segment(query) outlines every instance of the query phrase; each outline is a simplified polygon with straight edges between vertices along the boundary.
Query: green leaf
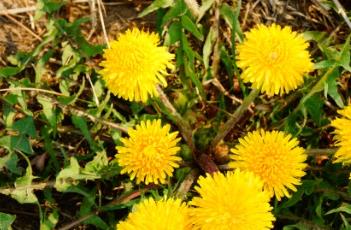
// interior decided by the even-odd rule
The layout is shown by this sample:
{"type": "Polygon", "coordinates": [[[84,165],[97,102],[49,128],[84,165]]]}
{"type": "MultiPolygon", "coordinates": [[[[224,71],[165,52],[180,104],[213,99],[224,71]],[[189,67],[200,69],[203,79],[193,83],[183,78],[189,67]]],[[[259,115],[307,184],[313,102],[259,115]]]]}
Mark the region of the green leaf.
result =
{"type": "MultiPolygon", "coordinates": [[[[10,152],[10,153],[2,157],[0,157],[0,172],[4,167],[6,168],[11,172],[18,175],[21,174],[21,170],[17,167],[18,159],[17,155],[12,152],[10,152]]],[[[11,138],[8,136],[4,137],[9,139],[11,138]]],[[[1,137],[0,141],[1,143],[1,139],[2,139],[1,137]]]]}
{"type": "MultiPolygon", "coordinates": [[[[161,27],[163,27],[171,20],[178,17],[179,16],[186,14],[187,10],[187,8],[184,2],[185,1],[176,1],[174,5],[172,5],[172,6],[162,18],[161,27]]],[[[178,22],[179,20],[178,18],[177,20],[173,20],[174,22],[178,22]]]]}
{"type": "Polygon", "coordinates": [[[43,109],[43,113],[54,133],[54,135],[55,135],[57,127],[57,123],[56,108],[55,108],[53,103],[44,97],[40,96],[37,96],[37,98],[38,102],[42,105],[43,109]]]}
{"type": "Polygon", "coordinates": [[[92,150],[97,150],[97,147],[92,137],[91,136],[86,120],[84,118],[74,115],[72,115],[71,120],[72,118],[72,122],[75,127],[80,129],[85,138],[88,142],[92,150]]]}
{"type": "Polygon", "coordinates": [[[73,186],[78,185],[80,179],[81,180],[92,180],[100,178],[99,176],[90,174],[85,174],[81,173],[81,169],[76,158],[72,157],[70,159],[70,164],[65,168],[60,171],[56,178],[55,184],[54,186],[58,192],[64,192],[68,190],[73,186]]]}
{"type": "Polygon", "coordinates": [[[234,9],[234,8],[225,3],[224,3],[220,9],[220,13],[223,17],[232,30],[234,30],[233,32],[237,34],[239,38],[239,42],[243,40],[243,34],[240,27],[240,22],[239,24],[238,18],[240,10],[238,6],[238,9],[234,9]]]}
{"type": "Polygon", "coordinates": [[[41,221],[40,226],[40,230],[50,230],[55,229],[56,226],[59,220],[59,214],[57,209],[53,209],[55,210],[47,216],[45,216],[43,221],[41,221]]]}
{"type": "Polygon", "coordinates": [[[20,131],[18,132],[22,135],[27,135],[34,138],[36,137],[36,131],[34,122],[33,117],[29,116],[26,117],[19,120],[14,123],[12,128],[15,130],[20,131]]]}
{"type": "Polygon", "coordinates": [[[350,60],[350,55],[351,57],[350,50],[351,44],[350,46],[351,33],[347,38],[344,45],[342,49],[338,54],[337,60],[336,60],[340,67],[341,65],[345,70],[350,71],[351,71],[350,60]]]}
{"type": "Polygon", "coordinates": [[[344,212],[348,214],[351,214],[351,204],[345,203],[344,203],[338,208],[337,208],[330,210],[326,213],[324,214],[327,215],[334,213],[344,212]]]}
{"type": "Polygon", "coordinates": [[[35,70],[35,83],[40,83],[41,81],[42,76],[45,74],[46,70],[46,63],[48,62],[49,58],[51,58],[54,53],[53,50],[50,50],[44,54],[37,63],[34,68],[35,70]]]}
{"type": "Polygon", "coordinates": [[[169,46],[175,43],[181,39],[182,29],[181,24],[179,22],[175,22],[171,24],[166,35],[165,40],[165,45],[169,46]]]}
{"type": "Polygon", "coordinates": [[[199,14],[197,20],[197,22],[199,22],[205,14],[211,7],[214,2],[214,0],[202,0],[202,3],[199,9],[199,14]]]}
{"type": "Polygon", "coordinates": [[[15,190],[10,193],[11,197],[15,199],[20,203],[22,204],[27,203],[35,203],[38,201],[36,195],[34,194],[34,190],[32,186],[32,182],[35,177],[32,174],[32,169],[30,165],[28,165],[24,176],[16,179],[15,186],[15,190]]]}
{"type": "Polygon", "coordinates": [[[18,67],[7,66],[5,67],[0,68],[0,78],[3,77],[8,77],[13,76],[22,71],[22,68],[18,67]]]}
{"type": "Polygon", "coordinates": [[[21,135],[17,136],[12,136],[11,139],[11,150],[18,150],[25,153],[29,154],[33,154],[33,150],[29,139],[28,136],[24,135],[21,135]]]}
{"type": "Polygon", "coordinates": [[[71,157],[70,160],[70,165],[65,168],[58,173],[60,174],[57,175],[54,187],[55,187],[57,191],[62,192],[63,192],[69,188],[69,187],[78,183],[75,179],[79,178],[80,172],[80,167],[77,160],[73,157],[71,157]],[[71,180],[68,179],[72,178],[71,179],[71,180]]]}
{"type": "MultiPolygon", "coordinates": [[[[69,96],[60,96],[57,98],[59,102],[65,105],[69,105],[74,103],[79,97],[84,90],[85,88],[85,78],[82,78],[82,83],[79,90],[75,95],[69,96]]],[[[64,93],[69,92],[69,89],[63,87],[68,87],[67,85],[61,84],[67,81],[61,81],[60,86],[61,91],[64,91],[64,93]]]]}
{"type": "Polygon", "coordinates": [[[324,102],[319,95],[313,95],[315,96],[311,96],[304,104],[304,105],[311,117],[314,122],[318,125],[320,125],[321,117],[324,113],[323,108],[324,102]]]}
{"type": "Polygon", "coordinates": [[[338,91],[337,82],[338,77],[339,79],[340,74],[338,70],[337,68],[333,73],[332,72],[326,81],[325,80],[324,87],[324,95],[326,99],[328,94],[335,102],[340,108],[342,108],[344,107],[344,103],[340,94],[338,91]]]}
{"type": "Polygon", "coordinates": [[[0,212],[0,230],[8,230],[12,229],[11,226],[14,221],[15,221],[16,217],[15,215],[12,215],[5,213],[0,212]]]}
{"type": "Polygon", "coordinates": [[[95,216],[92,216],[86,220],[85,219],[84,224],[88,224],[93,225],[97,228],[95,229],[104,229],[102,230],[110,229],[109,225],[98,216],[94,215],[95,216]]]}
{"type": "Polygon", "coordinates": [[[78,63],[80,60],[80,56],[78,52],[72,48],[72,46],[67,43],[69,42],[64,42],[62,46],[63,46],[62,59],[62,66],[58,69],[56,73],[58,77],[66,76],[68,72],[72,70],[78,63]]]}
{"type": "Polygon", "coordinates": [[[209,67],[210,54],[212,53],[212,48],[216,40],[218,35],[213,29],[213,27],[211,27],[205,41],[203,48],[203,60],[206,71],[209,67]]]}
{"type": "Polygon", "coordinates": [[[195,37],[201,41],[203,41],[204,38],[203,35],[197,27],[195,23],[186,15],[183,15],[181,18],[181,22],[183,27],[194,35],[195,37]]]}
{"type": "Polygon", "coordinates": [[[138,16],[139,17],[143,17],[161,8],[166,8],[174,5],[174,0],[157,0],[153,1],[151,5],[150,5],[141,12],[138,16]]]}
{"type": "Polygon", "coordinates": [[[98,152],[92,161],[91,161],[86,164],[84,169],[83,172],[88,173],[92,173],[96,175],[102,174],[101,173],[101,171],[105,169],[108,165],[108,159],[105,151],[100,151],[102,152],[98,152]]]}

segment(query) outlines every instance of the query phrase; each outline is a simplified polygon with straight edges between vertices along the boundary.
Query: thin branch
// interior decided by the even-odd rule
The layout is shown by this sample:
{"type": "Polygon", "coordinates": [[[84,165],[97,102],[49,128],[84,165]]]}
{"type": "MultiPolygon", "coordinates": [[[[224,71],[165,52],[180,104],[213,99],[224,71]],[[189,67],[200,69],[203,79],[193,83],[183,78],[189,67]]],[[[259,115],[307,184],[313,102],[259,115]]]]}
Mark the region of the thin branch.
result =
{"type": "Polygon", "coordinates": [[[105,9],[103,5],[101,0],[97,0],[98,10],[100,20],[103,33],[103,35],[105,42],[106,43],[108,48],[110,48],[109,40],[107,34],[107,33],[104,21],[103,12],[102,13],[103,9],[105,12],[105,9]]]}
{"type": "Polygon", "coordinates": [[[90,85],[92,89],[93,94],[96,105],[98,106],[100,105],[99,100],[96,93],[94,86],[92,82],[89,74],[87,72],[86,74],[86,78],[87,78],[90,85]]]}
{"type": "Polygon", "coordinates": [[[221,0],[215,0],[214,5],[214,10],[213,23],[212,27],[215,34],[216,40],[214,45],[212,58],[211,73],[213,78],[217,78],[219,68],[220,58],[220,52],[219,48],[220,44],[220,31],[219,33],[220,27],[220,10],[221,0]]]}
{"type": "Polygon", "coordinates": [[[67,230],[71,229],[76,226],[92,217],[98,214],[96,213],[93,212],[89,213],[87,215],[83,216],[76,220],[58,229],[59,230],[67,230]]]}
{"type": "MultiPolygon", "coordinates": [[[[30,7],[16,8],[12,9],[8,9],[0,10],[0,15],[11,15],[25,13],[33,12],[37,10],[37,7],[35,6],[28,6],[30,7]]],[[[74,0],[73,3],[87,3],[91,1],[92,0],[74,0]]]]}
{"type": "Polygon", "coordinates": [[[345,10],[339,1],[340,0],[333,0],[334,3],[338,9],[338,13],[342,16],[349,28],[351,29],[351,22],[346,13],[345,10]]]}
{"type": "Polygon", "coordinates": [[[42,41],[42,38],[36,34],[30,29],[17,20],[13,17],[11,15],[5,14],[6,17],[22,28],[38,40],[41,41],[42,41]]]}
{"type": "Polygon", "coordinates": [[[310,156],[314,156],[319,154],[334,155],[337,150],[337,148],[329,148],[325,149],[307,149],[305,152],[306,154],[310,156]]]}

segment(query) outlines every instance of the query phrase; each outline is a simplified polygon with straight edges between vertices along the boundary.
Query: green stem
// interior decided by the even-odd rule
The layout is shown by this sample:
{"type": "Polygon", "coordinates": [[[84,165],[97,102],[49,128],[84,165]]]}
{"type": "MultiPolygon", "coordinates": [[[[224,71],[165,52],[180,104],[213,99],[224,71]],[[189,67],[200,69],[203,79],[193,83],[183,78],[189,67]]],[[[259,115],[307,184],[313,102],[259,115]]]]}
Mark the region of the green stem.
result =
{"type": "Polygon", "coordinates": [[[235,111],[232,115],[230,119],[223,125],[223,127],[218,133],[211,143],[211,148],[215,148],[220,141],[231,131],[243,115],[247,110],[251,104],[259,94],[260,90],[253,89],[248,96],[244,99],[242,103],[235,111]]]}
{"type": "Polygon", "coordinates": [[[171,103],[166,95],[163,91],[159,86],[157,86],[157,90],[159,94],[160,100],[165,108],[167,109],[167,113],[176,124],[178,127],[181,134],[191,149],[194,155],[195,146],[193,141],[192,130],[190,124],[184,120],[180,114],[179,114],[171,103]]]}
{"type": "Polygon", "coordinates": [[[328,78],[331,73],[335,70],[336,66],[336,64],[329,69],[328,70],[320,79],[309,92],[308,94],[301,99],[298,105],[294,110],[293,113],[295,113],[302,109],[305,102],[315,94],[323,90],[324,86],[324,84],[328,78]]]}

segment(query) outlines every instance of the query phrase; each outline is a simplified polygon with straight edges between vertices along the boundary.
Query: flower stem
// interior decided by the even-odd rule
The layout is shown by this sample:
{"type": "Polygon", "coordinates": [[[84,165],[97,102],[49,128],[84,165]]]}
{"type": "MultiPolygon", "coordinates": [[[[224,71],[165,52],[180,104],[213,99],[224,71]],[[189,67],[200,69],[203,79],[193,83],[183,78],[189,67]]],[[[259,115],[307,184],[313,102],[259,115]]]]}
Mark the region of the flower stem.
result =
{"type": "Polygon", "coordinates": [[[193,140],[192,131],[192,130],[188,122],[186,122],[176,110],[169,100],[165,93],[163,91],[159,86],[157,86],[157,90],[159,94],[160,100],[164,106],[167,110],[168,114],[174,122],[175,122],[179,129],[181,134],[191,149],[194,156],[195,148],[193,140]]]}
{"type": "Polygon", "coordinates": [[[212,141],[211,144],[211,148],[214,149],[221,140],[230,132],[240,119],[243,115],[244,113],[259,94],[259,90],[253,89],[252,90],[249,95],[245,98],[244,99],[242,103],[235,111],[232,115],[230,119],[223,125],[223,127],[218,133],[212,141]]]}

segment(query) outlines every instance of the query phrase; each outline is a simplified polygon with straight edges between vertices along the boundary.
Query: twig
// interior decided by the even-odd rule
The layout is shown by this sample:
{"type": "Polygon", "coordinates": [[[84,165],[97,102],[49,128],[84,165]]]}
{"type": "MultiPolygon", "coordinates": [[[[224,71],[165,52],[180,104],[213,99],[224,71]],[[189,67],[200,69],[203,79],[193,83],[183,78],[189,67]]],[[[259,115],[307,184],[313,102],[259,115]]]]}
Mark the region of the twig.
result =
{"type": "Polygon", "coordinates": [[[305,152],[306,154],[310,156],[314,156],[318,154],[320,154],[333,155],[337,150],[337,148],[328,148],[326,149],[307,149],[305,152]]]}
{"type": "Polygon", "coordinates": [[[104,21],[103,13],[102,11],[104,10],[103,5],[101,1],[102,0],[97,0],[98,10],[100,20],[103,33],[103,35],[105,42],[106,43],[108,48],[110,48],[109,40],[108,38],[106,29],[104,21]]]}
{"type": "Polygon", "coordinates": [[[228,97],[232,100],[233,104],[239,103],[237,104],[242,104],[242,100],[233,95],[232,95],[228,92],[217,78],[214,78],[210,80],[205,82],[204,84],[207,85],[205,84],[211,83],[222,93],[226,96],[228,97]]]}
{"type": "Polygon", "coordinates": [[[349,28],[351,29],[351,22],[346,13],[345,10],[339,1],[340,0],[333,0],[334,3],[338,9],[338,13],[342,16],[349,28]]]}
{"type": "Polygon", "coordinates": [[[249,95],[245,98],[244,99],[242,103],[236,110],[232,115],[230,119],[226,122],[212,141],[211,144],[211,148],[214,149],[217,145],[231,130],[237,123],[240,119],[244,113],[259,94],[259,90],[253,89],[252,90],[249,95]]]}
{"type": "Polygon", "coordinates": [[[219,45],[220,43],[220,32],[219,34],[220,26],[220,10],[221,0],[215,0],[214,5],[214,17],[213,21],[214,21],[212,26],[215,34],[216,40],[214,45],[212,58],[211,73],[213,78],[217,78],[218,70],[219,69],[220,55],[219,45]]]}
{"type": "Polygon", "coordinates": [[[38,40],[41,41],[42,41],[42,38],[37,35],[30,29],[17,20],[13,17],[11,15],[5,14],[5,16],[19,26],[25,30],[38,40]]]}
{"type": "Polygon", "coordinates": [[[176,110],[169,100],[168,98],[163,91],[159,86],[157,86],[157,90],[161,101],[168,111],[176,124],[179,128],[180,132],[187,143],[192,150],[193,154],[194,154],[195,147],[194,144],[192,134],[192,130],[188,122],[186,122],[176,110]]]}
{"type": "Polygon", "coordinates": [[[2,10],[0,11],[0,15],[8,15],[12,14],[10,15],[17,14],[26,13],[35,11],[37,8],[35,6],[31,6],[31,7],[18,8],[12,9],[8,9],[2,10]]]}
{"type": "Polygon", "coordinates": [[[68,230],[87,220],[92,217],[98,214],[94,212],[90,212],[92,213],[88,213],[87,215],[83,216],[76,220],[58,229],[59,230],[68,230]]]}
{"type": "Polygon", "coordinates": [[[97,96],[96,93],[94,86],[92,82],[89,74],[87,72],[86,74],[86,78],[87,78],[90,85],[92,89],[93,94],[96,105],[99,106],[100,104],[97,96]]]}
{"type": "MultiPolygon", "coordinates": [[[[33,12],[37,10],[37,7],[35,6],[30,6],[28,7],[18,8],[10,9],[0,10],[0,15],[11,15],[24,13],[33,12]]],[[[74,0],[73,3],[85,3],[90,2],[90,0],[74,0]]]]}

